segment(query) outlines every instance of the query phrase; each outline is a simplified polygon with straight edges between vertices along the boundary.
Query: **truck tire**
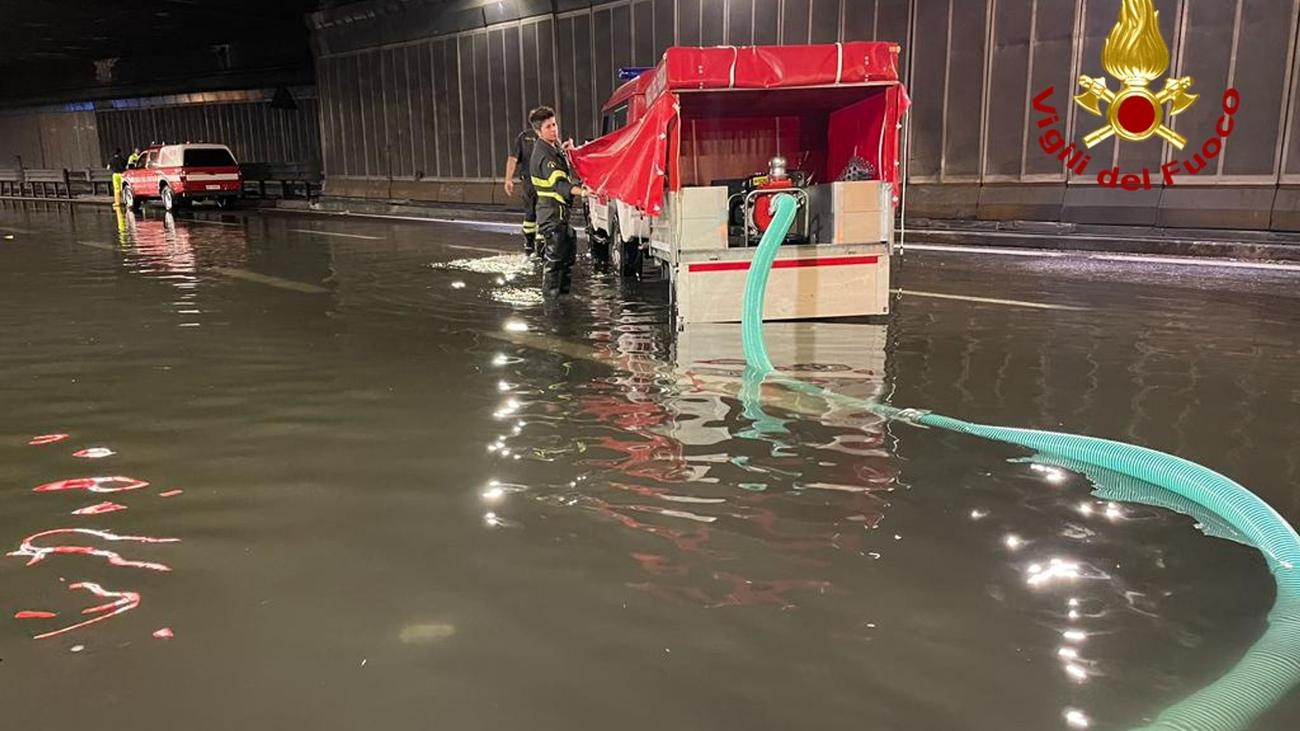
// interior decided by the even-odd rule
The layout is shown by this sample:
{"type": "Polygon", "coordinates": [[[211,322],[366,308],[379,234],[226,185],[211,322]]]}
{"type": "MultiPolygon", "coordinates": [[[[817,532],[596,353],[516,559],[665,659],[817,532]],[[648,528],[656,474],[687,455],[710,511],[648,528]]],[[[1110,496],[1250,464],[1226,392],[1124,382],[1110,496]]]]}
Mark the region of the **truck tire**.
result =
{"type": "Polygon", "coordinates": [[[642,251],[639,240],[623,241],[617,215],[613,215],[611,219],[610,227],[611,231],[609,245],[618,247],[619,255],[619,266],[621,276],[625,278],[640,278],[642,273],[642,251]]]}
{"type": "MultiPolygon", "coordinates": [[[[601,272],[607,271],[610,263],[610,247],[611,235],[602,233],[589,223],[587,231],[593,268],[594,271],[601,272]]],[[[611,217],[610,222],[611,227],[615,225],[611,217]]]]}
{"type": "Polygon", "coordinates": [[[134,212],[139,212],[141,209],[141,201],[135,197],[130,185],[127,184],[122,187],[122,202],[127,209],[134,212]]]}
{"type": "Polygon", "coordinates": [[[165,211],[172,212],[177,208],[178,208],[177,203],[169,186],[164,183],[161,188],[160,193],[163,205],[165,211]]]}

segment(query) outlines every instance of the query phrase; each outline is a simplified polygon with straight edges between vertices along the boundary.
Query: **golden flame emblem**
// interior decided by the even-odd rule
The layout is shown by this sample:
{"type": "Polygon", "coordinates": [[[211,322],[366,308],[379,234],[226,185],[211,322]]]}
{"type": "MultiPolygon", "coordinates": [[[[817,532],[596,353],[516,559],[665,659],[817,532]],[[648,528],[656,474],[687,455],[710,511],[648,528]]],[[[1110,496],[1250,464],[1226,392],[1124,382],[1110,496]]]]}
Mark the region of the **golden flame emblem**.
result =
{"type": "Polygon", "coordinates": [[[1190,76],[1166,79],[1165,88],[1157,93],[1150,92],[1148,85],[1166,72],[1169,64],[1169,49],[1159,29],[1159,12],[1154,9],[1152,0],[1122,0],[1118,20],[1107,37],[1102,53],[1102,63],[1108,74],[1123,84],[1117,91],[1109,90],[1105,77],[1081,76],[1079,80],[1080,93],[1074,97],[1077,104],[1094,115],[1107,117],[1107,124],[1084,137],[1084,143],[1091,148],[1113,135],[1129,141],[1142,141],[1156,134],[1181,151],[1187,139],[1164,124],[1164,105],[1170,104],[1168,116],[1173,117],[1191,106],[1200,96],[1189,92],[1194,80],[1190,76]],[[1107,105],[1106,114],[1099,106],[1104,101],[1107,105]]]}

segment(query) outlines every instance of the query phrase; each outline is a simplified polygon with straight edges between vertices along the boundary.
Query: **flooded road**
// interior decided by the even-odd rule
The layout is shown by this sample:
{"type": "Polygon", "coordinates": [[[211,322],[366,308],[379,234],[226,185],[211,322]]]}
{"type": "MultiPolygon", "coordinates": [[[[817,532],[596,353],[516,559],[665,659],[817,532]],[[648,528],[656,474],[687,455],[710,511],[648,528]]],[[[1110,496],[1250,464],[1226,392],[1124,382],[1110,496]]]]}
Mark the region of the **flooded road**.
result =
{"type": "MultiPolygon", "coordinates": [[[[1275,586],[1257,550],[1200,533],[1191,518],[1153,507],[1095,499],[1084,476],[1037,463],[1015,447],[895,422],[770,388],[761,407],[739,400],[739,328],[705,328],[674,337],[663,284],[580,274],[570,301],[546,306],[511,226],[212,213],[116,218],[109,209],[0,203],[0,546],[0,644],[0,705],[13,729],[360,729],[1131,729],[1219,677],[1264,630],[1275,586]]],[[[984,423],[1092,434],[1168,451],[1222,472],[1254,490],[1294,524],[1300,516],[1300,273],[1069,258],[918,251],[898,267],[896,311],[884,322],[769,327],[777,367],[840,392],[984,423]]],[[[1291,695],[1252,727],[1276,731],[1300,725],[1300,694],[1291,695]]]]}

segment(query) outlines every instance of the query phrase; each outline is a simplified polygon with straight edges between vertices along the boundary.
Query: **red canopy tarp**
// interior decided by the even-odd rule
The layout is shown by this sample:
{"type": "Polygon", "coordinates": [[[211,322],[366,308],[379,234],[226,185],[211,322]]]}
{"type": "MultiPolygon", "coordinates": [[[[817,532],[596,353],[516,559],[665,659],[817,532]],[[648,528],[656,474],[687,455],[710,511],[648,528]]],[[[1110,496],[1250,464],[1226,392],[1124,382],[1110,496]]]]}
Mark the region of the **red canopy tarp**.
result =
{"type": "Polygon", "coordinates": [[[625,127],[572,150],[569,155],[575,171],[585,185],[604,197],[620,200],[652,215],[658,215],[662,208],[665,166],[667,158],[669,127],[677,121],[678,109],[676,95],[668,94],[655,101],[641,118],[625,127]]]}
{"type": "MultiPolygon", "coordinates": [[[[838,44],[745,47],[669,48],[648,80],[644,76],[629,83],[643,90],[649,105],[644,115],[627,126],[571,151],[571,157],[575,170],[587,186],[606,198],[615,198],[654,216],[661,212],[670,140],[679,133],[680,106],[677,91],[688,93],[699,90],[804,88],[822,86],[833,88],[871,83],[897,87],[897,44],[881,42],[854,42],[838,44]]],[[[840,158],[845,148],[877,163],[881,179],[892,180],[897,152],[896,124],[906,107],[905,94],[889,94],[889,103],[849,107],[833,113],[827,134],[828,138],[837,133],[853,140],[840,144],[831,139],[828,158],[840,158]],[[862,148],[873,144],[882,153],[862,154],[862,148]],[[887,153],[882,147],[893,144],[887,153]]],[[[838,160],[826,160],[837,170],[848,155],[838,160]]]]}
{"type": "Polygon", "coordinates": [[[899,49],[897,44],[885,42],[849,42],[849,43],[784,46],[711,47],[707,48],[674,47],[667,50],[647,86],[647,96],[653,99],[668,90],[745,88],[769,88],[898,81],[897,61],[899,49]]]}

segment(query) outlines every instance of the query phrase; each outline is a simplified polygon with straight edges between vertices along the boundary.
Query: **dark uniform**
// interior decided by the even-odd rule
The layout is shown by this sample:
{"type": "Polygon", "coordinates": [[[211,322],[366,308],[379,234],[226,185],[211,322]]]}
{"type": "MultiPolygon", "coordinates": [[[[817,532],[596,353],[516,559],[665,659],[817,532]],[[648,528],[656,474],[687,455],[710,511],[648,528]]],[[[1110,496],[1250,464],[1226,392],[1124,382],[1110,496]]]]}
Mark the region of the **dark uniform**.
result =
{"type": "Polygon", "coordinates": [[[574,185],[571,181],[567,158],[559,148],[543,140],[534,145],[529,168],[532,183],[537,195],[536,212],[539,237],[544,244],[545,269],[543,287],[545,294],[552,297],[569,292],[573,268],[576,258],[576,233],[569,223],[569,213],[572,202],[572,190],[574,185]]]}
{"type": "Polygon", "coordinates": [[[537,195],[531,179],[530,169],[533,150],[538,138],[536,131],[529,127],[519,134],[516,139],[516,178],[522,182],[522,196],[525,210],[522,231],[525,242],[525,251],[530,254],[542,248],[536,244],[539,238],[536,214],[537,195]]]}

